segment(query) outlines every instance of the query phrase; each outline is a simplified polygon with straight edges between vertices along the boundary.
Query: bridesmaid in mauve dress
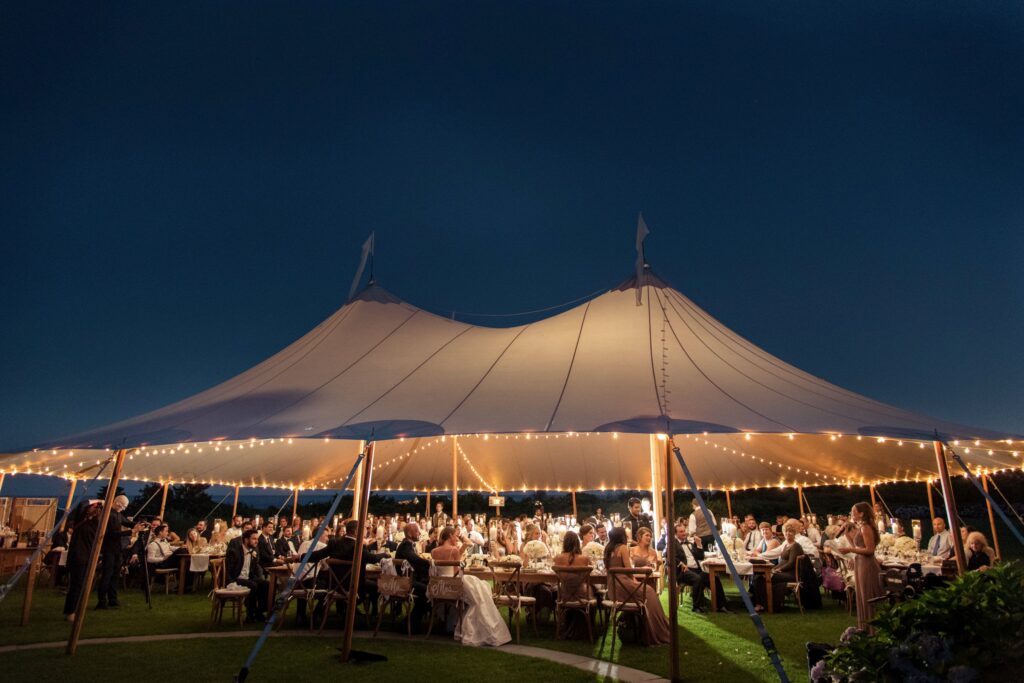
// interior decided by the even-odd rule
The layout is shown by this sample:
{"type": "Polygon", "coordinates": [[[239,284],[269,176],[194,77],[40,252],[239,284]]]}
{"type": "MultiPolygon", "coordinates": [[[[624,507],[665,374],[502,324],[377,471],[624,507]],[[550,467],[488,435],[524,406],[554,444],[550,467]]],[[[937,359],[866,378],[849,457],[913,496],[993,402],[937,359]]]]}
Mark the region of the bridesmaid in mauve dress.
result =
{"type": "Polygon", "coordinates": [[[854,505],[851,511],[851,518],[860,528],[848,531],[847,537],[852,546],[846,551],[855,554],[854,563],[855,588],[858,628],[865,629],[870,633],[874,632],[868,623],[874,615],[874,604],[869,601],[884,595],[881,585],[880,566],[875,556],[875,550],[878,538],[872,506],[865,502],[861,502],[854,505]]]}
{"type": "MultiPolygon", "coordinates": [[[[649,586],[646,590],[646,618],[644,632],[644,642],[650,646],[670,643],[670,627],[656,590],[649,586]]],[[[609,542],[605,552],[605,564],[608,569],[619,567],[633,568],[633,564],[626,543],[625,531],[617,526],[609,534],[609,542]]],[[[640,582],[630,576],[617,576],[615,581],[609,581],[609,599],[626,599],[640,582]]]]}

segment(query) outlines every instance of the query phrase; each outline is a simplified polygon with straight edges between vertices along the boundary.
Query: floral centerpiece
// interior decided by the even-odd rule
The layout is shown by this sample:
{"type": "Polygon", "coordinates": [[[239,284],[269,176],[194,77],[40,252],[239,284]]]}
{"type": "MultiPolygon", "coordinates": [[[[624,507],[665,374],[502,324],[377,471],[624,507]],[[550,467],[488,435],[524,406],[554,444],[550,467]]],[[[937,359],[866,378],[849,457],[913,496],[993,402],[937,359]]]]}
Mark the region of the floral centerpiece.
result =
{"type": "Polygon", "coordinates": [[[893,546],[895,541],[894,535],[890,533],[883,533],[880,537],[878,542],[878,546],[884,548],[889,548],[893,546]]]}
{"type": "Polygon", "coordinates": [[[592,541],[582,548],[582,554],[587,558],[591,565],[595,565],[604,558],[604,547],[595,541],[592,541]]]}
{"type": "Polygon", "coordinates": [[[547,545],[541,541],[537,540],[533,540],[525,544],[522,550],[522,554],[529,560],[531,564],[535,564],[544,558],[549,557],[549,549],[547,545]]]}
{"type": "Polygon", "coordinates": [[[906,536],[902,536],[895,539],[893,546],[897,554],[908,557],[917,555],[918,550],[918,544],[912,537],[906,536]]]}
{"type": "Polygon", "coordinates": [[[722,539],[721,549],[729,554],[732,559],[739,561],[746,561],[744,545],[743,540],[730,536],[723,536],[722,539]]]}

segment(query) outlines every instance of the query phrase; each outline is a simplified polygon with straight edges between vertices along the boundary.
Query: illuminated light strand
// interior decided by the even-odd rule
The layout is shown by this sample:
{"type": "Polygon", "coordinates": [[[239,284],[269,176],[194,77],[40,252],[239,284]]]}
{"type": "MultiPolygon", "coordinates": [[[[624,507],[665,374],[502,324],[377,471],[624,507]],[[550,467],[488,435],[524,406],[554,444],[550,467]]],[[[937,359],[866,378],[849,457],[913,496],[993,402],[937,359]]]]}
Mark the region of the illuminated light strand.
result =
{"type": "Polygon", "coordinates": [[[477,470],[463,449],[460,441],[456,440],[456,447],[462,458],[479,481],[488,491],[497,493],[498,489],[488,482],[482,476],[477,470]]]}

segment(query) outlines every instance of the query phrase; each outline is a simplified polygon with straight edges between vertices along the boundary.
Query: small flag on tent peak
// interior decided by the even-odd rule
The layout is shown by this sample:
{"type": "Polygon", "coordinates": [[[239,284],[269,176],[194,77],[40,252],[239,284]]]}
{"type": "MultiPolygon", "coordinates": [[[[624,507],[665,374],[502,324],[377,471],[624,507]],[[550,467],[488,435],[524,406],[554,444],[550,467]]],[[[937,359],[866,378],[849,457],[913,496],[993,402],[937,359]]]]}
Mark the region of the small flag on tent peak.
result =
{"type": "Polygon", "coordinates": [[[642,279],[645,263],[643,243],[649,232],[648,228],[641,213],[638,216],[636,243],[636,249],[637,253],[636,260],[636,303],[638,307],[642,304],[642,279]]]}
{"type": "Polygon", "coordinates": [[[351,286],[348,300],[352,299],[356,293],[368,260],[371,262],[371,271],[370,275],[371,283],[373,278],[372,267],[372,259],[374,252],[374,232],[371,232],[364,244],[362,248],[361,260],[354,279],[351,286]]]}

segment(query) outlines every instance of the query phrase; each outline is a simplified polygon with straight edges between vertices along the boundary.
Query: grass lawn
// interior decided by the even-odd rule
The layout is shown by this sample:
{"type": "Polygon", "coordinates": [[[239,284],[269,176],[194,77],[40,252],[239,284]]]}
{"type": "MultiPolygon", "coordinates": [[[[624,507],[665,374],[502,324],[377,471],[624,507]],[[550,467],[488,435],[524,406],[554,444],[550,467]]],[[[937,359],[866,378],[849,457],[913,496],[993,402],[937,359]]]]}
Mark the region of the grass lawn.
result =
{"type": "MultiPolygon", "coordinates": [[[[229,680],[243,662],[252,640],[241,638],[82,646],[72,660],[50,649],[0,654],[0,670],[14,673],[12,680],[93,680],[83,672],[129,670],[142,674],[151,666],[154,674],[170,667],[177,671],[197,671],[196,680],[229,680]]],[[[357,648],[389,655],[389,662],[352,668],[345,678],[391,680],[405,676],[421,676],[435,666],[459,674],[459,680],[473,678],[508,680],[534,675],[567,680],[593,679],[592,675],[564,666],[489,650],[431,645],[420,640],[376,641],[359,639],[357,648]]],[[[680,658],[683,677],[690,681],[778,680],[746,614],[692,614],[687,597],[680,612],[680,658]]],[[[121,611],[88,611],[82,638],[238,630],[235,626],[209,627],[209,604],[205,594],[180,596],[154,593],[154,608],[149,611],[139,590],[123,592],[121,611]]],[[[836,642],[843,629],[855,622],[843,609],[826,599],[824,609],[801,616],[791,605],[781,614],[763,616],[781,654],[788,673],[794,681],[806,680],[804,645],[808,641],[836,642]]],[[[323,676],[325,666],[332,666],[338,640],[331,638],[272,638],[260,656],[250,680],[268,680],[271,673],[287,674],[292,681],[323,676]]],[[[0,645],[66,640],[70,626],[61,619],[63,596],[48,586],[37,588],[30,625],[19,627],[22,593],[16,590],[0,605],[0,645]]],[[[525,623],[522,628],[523,644],[601,658],[600,642],[555,640],[553,623],[541,623],[537,634],[525,623]]],[[[650,648],[629,644],[616,648],[616,662],[667,677],[669,668],[667,646],[650,648]]],[[[732,609],[739,610],[740,603],[735,591],[727,589],[732,609]]],[[[292,626],[293,608],[284,633],[292,626]]],[[[360,617],[356,628],[366,628],[360,617]]],[[[328,627],[338,628],[337,620],[328,627]]]]}

